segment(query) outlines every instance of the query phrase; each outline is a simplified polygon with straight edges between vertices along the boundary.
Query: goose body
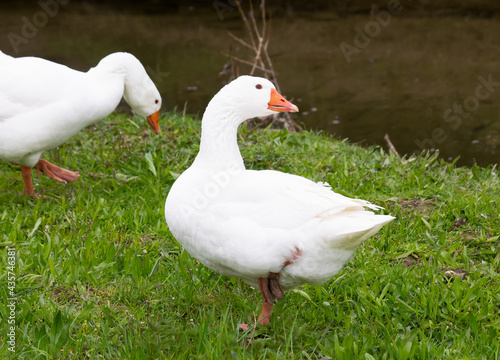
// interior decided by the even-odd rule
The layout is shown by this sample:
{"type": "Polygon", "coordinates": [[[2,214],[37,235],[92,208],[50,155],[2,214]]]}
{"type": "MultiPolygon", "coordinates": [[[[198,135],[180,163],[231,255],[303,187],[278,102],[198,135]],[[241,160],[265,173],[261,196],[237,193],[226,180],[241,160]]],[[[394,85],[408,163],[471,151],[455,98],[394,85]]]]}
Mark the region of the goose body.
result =
{"type": "Polygon", "coordinates": [[[78,174],[55,166],[40,158],[41,154],[62,144],[85,127],[109,115],[124,97],[135,113],[147,119],[152,128],[158,133],[158,116],[161,103],[160,95],[141,63],[133,55],[126,53],[114,53],[102,59],[97,66],[84,73],[44,59],[33,57],[14,58],[0,52],[0,159],[22,165],[25,184],[25,194],[34,195],[33,185],[27,184],[28,169],[34,168],[59,181],[65,182],[75,180],[78,174]]]}
{"type": "Polygon", "coordinates": [[[236,135],[238,125],[248,118],[267,115],[277,111],[298,111],[294,105],[283,99],[278,99],[273,85],[265,79],[245,76],[237,79],[224,88],[212,99],[203,117],[200,150],[193,164],[176,180],[167,197],[165,208],[166,221],[173,235],[186,250],[206,266],[222,274],[241,278],[248,284],[261,290],[264,302],[259,321],[264,324],[268,322],[273,299],[282,297],[282,291],[305,284],[321,284],[334,276],[353,255],[357,247],[394,218],[387,215],[377,215],[367,209],[375,210],[379,207],[363,200],[349,198],[333,192],[327,184],[317,183],[302,177],[271,170],[257,171],[245,169],[238,147],[236,135]],[[256,89],[257,84],[263,88],[256,89]]]}

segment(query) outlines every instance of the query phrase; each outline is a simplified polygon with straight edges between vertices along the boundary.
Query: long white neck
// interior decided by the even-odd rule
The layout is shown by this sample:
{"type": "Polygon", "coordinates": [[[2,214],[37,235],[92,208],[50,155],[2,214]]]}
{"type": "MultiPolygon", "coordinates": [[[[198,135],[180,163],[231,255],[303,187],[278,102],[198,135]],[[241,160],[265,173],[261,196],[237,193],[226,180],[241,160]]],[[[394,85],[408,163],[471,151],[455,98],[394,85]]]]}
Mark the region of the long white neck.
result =
{"type": "Polygon", "coordinates": [[[136,87],[144,86],[143,81],[144,77],[147,76],[140,62],[132,55],[128,53],[113,53],[101,59],[97,66],[89,71],[89,73],[94,73],[106,76],[107,75],[121,78],[123,82],[123,86],[124,96],[127,97],[127,92],[133,90],[137,91],[136,87]]]}
{"type": "Polygon", "coordinates": [[[123,75],[128,77],[137,65],[138,60],[132,55],[128,53],[113,53],[101,59],[100,61],[94,69],[101,71],[103,71],[115,73],[119,73],[123,75]]]}
{"type": "Polygon", "coordinates": [[[87,85],[85,101],[78,102],[76,106],[87,107],[84,109],[80,109],[79,114],[89,114],[88,117],[81,117],[80,120],[84,120],[86,124],[82,123],[82,128],[109,115],[118,105],[124,94],[125,82],[125,75],[115,73],[100,69],[92,69],[86,78],[87,85]]]}
{"type": "Polygon", "coordinates": [[[237,130],[239,125],[242,121],[242,115],[237,113],[232,107],[222,101],[218,101],[216,96],[207,107],[202,120],[202,129],[200,146],[200,150],[196,158],[195,163],[198,167],[208,163],[211,168],[225,168],[228,166],[244,169],[244,165],[237,141],[237,130]]]}

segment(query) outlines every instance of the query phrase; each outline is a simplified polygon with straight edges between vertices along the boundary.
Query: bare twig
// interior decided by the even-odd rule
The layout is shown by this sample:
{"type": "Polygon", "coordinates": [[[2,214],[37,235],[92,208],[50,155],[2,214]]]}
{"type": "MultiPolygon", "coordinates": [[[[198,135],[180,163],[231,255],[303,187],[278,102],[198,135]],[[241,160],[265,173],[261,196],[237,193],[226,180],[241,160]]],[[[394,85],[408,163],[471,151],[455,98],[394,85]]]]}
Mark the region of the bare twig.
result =
{"type": "Polygon", "coordinates": [[[388,134],[385,134],[384,138],[388,145],[390,152],[391,152],[395,155],[399,157],[399,153],[398,152],[392,143],[390,139],[388,134]]]}
{"type": "Polygon", "coordinates": [[[255,48],[256,44],[254,38],[254,37],[247,19],[243,10],[241,6],[240,1],[237,1],[236,3],[241,16],[247,28],[247,32],[249,35],[250,36],[253,47],[255,48]]]}
{"type": "Polygon", "coordinates": [[[250,75],[253,75],[254,72],[256,67],[257,67],[257,63],[260,63],[262,68],[263,66],[261,59],[261,54],[263,42],[263,38],[261,37],[259,37],[259,43],[256,53],[253,66],[251,72],[250,70],[250,75]]]}
{"type": "MultiPolygon", "coordinates": [[[[239,62],[252,66],[256,65],[255,64],[249,61],[233,56],[228,54],[224,52],[220,52],[223,53],[221,54],[232,59],[239,62]]],[[[259,70],[269,74],[272,74],[272,71],[265,68],[257,65],[256,68],[259,69],[259,70]]]]}
{"type": "MultiPolygon", "coordinates": [[[[253,53],[251,60],[245,60],[222,52],[223,55],[230,58],[230,62],[235,61],[242,64],[249,65],[251,68],[249,75],[254,75],[256,70],[262,71],[265,77],[273,81],[278,92],[281,92],[277,79],[277,76],[270,57],[268,51],[270,32],[270,21],[266,22],[266,5],[265,0],[261,0],[260,6],[261,16],[261,26],[260,30],[255,15],[252,1],[249,2],[250,10],[247,17],[241,5],[241,1],[236,1],[236,5],[246,28],[250,41],[246,41],[229,32],[229,36],[246,48],[251,50],[253,53]]],[[[273,123],[281,124],[290,131],[296,131],[302,129],[291,117],[289,113],[282,113],[281,118],[277,115],[273,117],[273,123]]]]}
{"type": "Polygon", "coordinates": [[[267,41],[265,45],[265,49],[264,54],[265,55],[268,66],[273,75],[275,82],[276,87],[279,93],[280,92],[281,94],[281,91],[278,83],[276,77],[276,73],[275,73],[273,65],[268,53],[267,48],[269,41],[267,41]]]}
{"type": "MultiPolygon", "coordinates": [[[[266,19],[265,2],[265,0],[262,0],[261,3],[261,8],[262,20],[264,32],[266,28],[267,30],[266,19]]],[[[265,33],[263,33],[262,35],[264,38],[265,34],[265,33]]]]}
{"type": "Polygon", "coordinates": [[[251,1],[249,2],[250,6],[249,16],[252,21],[252,23],[255,33],[257,37],[257,38],[261,38],[262,36],[259,32],[255,18],[254,13],[253,6],[253,2],[251,1]]]}
{"type": "Polygon", "coordinates": [[[228,32],[228,35],[236,41],[243,45],[244,46],[252,50],[254,50],[254,47],[232,33],[230,32],[228,32]]]}

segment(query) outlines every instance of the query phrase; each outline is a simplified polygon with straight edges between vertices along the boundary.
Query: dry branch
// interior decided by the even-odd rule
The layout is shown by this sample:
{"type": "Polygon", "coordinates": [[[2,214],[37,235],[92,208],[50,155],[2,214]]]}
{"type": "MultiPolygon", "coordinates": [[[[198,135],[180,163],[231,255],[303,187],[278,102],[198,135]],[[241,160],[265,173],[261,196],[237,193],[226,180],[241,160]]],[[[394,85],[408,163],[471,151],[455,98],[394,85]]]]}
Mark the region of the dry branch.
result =
{"type": "Polygon", "coordinates": [[[384,138],[386,141],[388,145],[390,152],[391,152],[395,155],[399,157],[399,153],[398,152],[392,143],[390,139],[388,134],[385,134],[384,138]]]}
{"type": "MultiPolygon", "coordinates": [[[[247,65],[251,67],[249,74],[253,76],[256,70],[261,71],[266,78],[274,82],[277,90],[281,92],[272,62],[268,52],[268,48],[270,37],[269,24],[266,20],[266,15],[265,0],[261,0],[260,8],[261,16],[261,25],[260,29],[254,13],[253,2],[249,2],[250,10],[247,17],[241,5],[241,1],[236,1],[236,5],[246,29],[247,34],[250,40],[246,41],[230,32],[227,32],[231,38],[246,48],[252,51],[251,60],[247,60],[222,52],[223,55],[229,58],[229,63],[226,67],[231,69],[233,76],[234,72],[233,62],[247,65]]],[[[272,116],[272,124],[287,128],[290,131],[295,131],[302,129],[291,117],[289,113],[282,113],[272,116]]],[[[220,74],[226,74],[228,71],[223,70],[220,74]]]]}
{"type": "Polygon", "coordinates": [[[245,60],[231,55],[224,52],[221,52],[224,56],[229,57],[233,60],[252,66],[254,66],[254,64],[256,68],[266,73],[271,73],[272,75],[272,71],[260,66],[256,65],[255,64],[250,61],[245,60]]]}

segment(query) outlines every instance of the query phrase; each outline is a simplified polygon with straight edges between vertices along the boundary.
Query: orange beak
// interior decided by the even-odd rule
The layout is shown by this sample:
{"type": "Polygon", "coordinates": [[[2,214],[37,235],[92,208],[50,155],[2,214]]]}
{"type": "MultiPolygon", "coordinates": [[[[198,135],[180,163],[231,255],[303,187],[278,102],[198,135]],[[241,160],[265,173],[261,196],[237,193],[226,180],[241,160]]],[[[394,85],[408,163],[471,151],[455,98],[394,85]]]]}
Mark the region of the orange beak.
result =
{"type": "Polygon", "coordinates": [[[158,111],[151,115],[147,117],[147,121],[150,126],[156,134],[159,134],[159,109],[158,111]]]}
{"type": "Polygon", "coordinates": [[[268,104],[268,109],[271,110],[279,112],[298,112],[299,110],[297,106],[288,101],[282,96],[274,89],[271,89],[271,96],[270,100],[268,104]]]}

